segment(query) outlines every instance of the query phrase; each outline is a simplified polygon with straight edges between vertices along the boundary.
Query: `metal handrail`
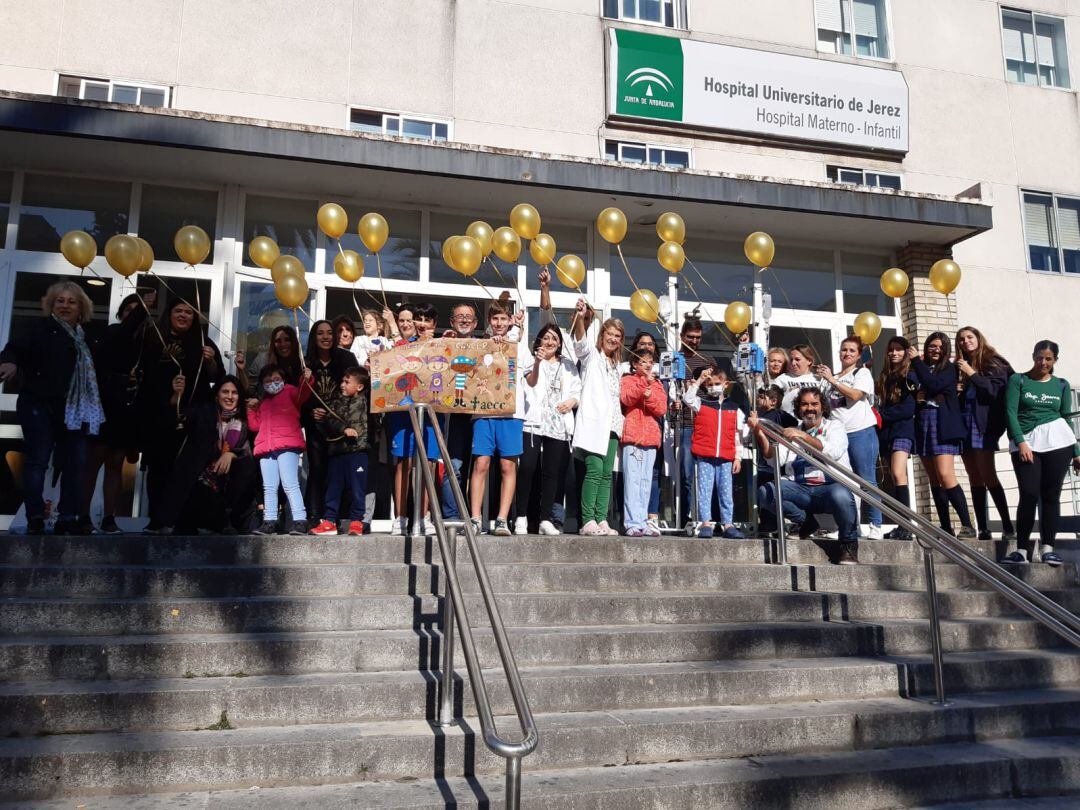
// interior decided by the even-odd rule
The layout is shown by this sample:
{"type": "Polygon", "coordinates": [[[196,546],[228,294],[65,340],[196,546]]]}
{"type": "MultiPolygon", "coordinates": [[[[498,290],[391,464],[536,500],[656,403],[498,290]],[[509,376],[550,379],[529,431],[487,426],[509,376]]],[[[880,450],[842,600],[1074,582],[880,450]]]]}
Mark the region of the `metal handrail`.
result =
{"type": "MultiPolygon", "coordinates": [[[[816,449],[804,443],[789,440],[778,427],[769,422],[758,421],[761,431],[776,444],[783,446],[826,474],[835,482],[858,498],[877,507],[900,525],[910,529],[924,553],[930,614],[935,679],[938,701],[944,704],[943,661],[932,554],[936,551],[974,577],[992,588],[1020,609],[1073,645],[1080,648],[1080,618],[936,525],[816,449]]],[[[781,560],[786,562],[786,539],[783,533],[783,515],[778,498],[777,518],[781,560]]],[[[777,474],[775,487],[779,493],[781,479],[777,474]]]]}
{"type": "MultiPolygon", "coordinates": [[[[517,810],[520,805],[521,781],[521,760],[537,748],[539,737],[524,688],[494,596],[493,589],[479,549],[473,524],[467,518],[449,539],[442,517],[432,471],[427,461],[423,424],[427,406],[420,402],[408,406],[417,448],[415,465],[421,469],[422,482],[432,506],[431,512],[446,574],[447,592],[443,618],[443,661],[441,669],[441,695],[438,722],[441,726],[453,725],[453,636],[455,615],[485,744],[493,753],[506,759],[505,806],[508,810],[517,810]],[[464,534],[521,729],[522,740],[511,743],[499,736],[479,661],[456,566],[456,534],[464,534]]],[[[437,418],[431,418],[431,424],[460,515],[470,514],[458,481],[453,472],[452,460],[437,418]]],[[[414,490],[413,496],[418,504],[422,492],[414,490]]]]}

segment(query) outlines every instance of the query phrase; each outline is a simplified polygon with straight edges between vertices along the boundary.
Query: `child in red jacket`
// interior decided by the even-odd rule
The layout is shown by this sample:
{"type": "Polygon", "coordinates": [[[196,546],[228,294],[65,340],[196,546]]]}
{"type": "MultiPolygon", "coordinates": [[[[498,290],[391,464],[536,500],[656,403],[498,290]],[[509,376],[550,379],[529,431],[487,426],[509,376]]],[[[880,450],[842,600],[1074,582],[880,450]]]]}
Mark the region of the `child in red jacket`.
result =
{"type": "Polygon", "coordinates": [[[714,366],[699,368],[697,379],[688,386],[682,400],[695,413],[691,447],[694,459],[694,472],[696,483],[697,517],[700,523],[697,536],[707,538],[714,537],[712,506],[713,489],[715,485],[721,514],[722,538],[740,539],[745,536],[733,525],[733,475],[742,471],[739,451],[745,431],[744,415],[735,403],[725,400],[725,391],[728,381],[726,373],[714,366]]]}
{"type": "Polygon", "coordinates": [[[631,373],[622,377],[620,396],[624,418],[621,453],[621,465],[624,493],[624,517],[625,535],[629,537],[658,536],[660,532],[647,529],[648,505],[652,482],[652,474],[656,453],[661,441],[661,429],[658,421],[667,412],[667,395],[661,383],[652,376],[655,355],[645,348],[630,360],[631,373]]]}
{"type": "Polygon", "coordinates": [[[248,422],[250,430],[258,432],[254,447],[254,455],[258,459],[264,488],[264,520],[255,533],[263,535],[276,534],[278,515],[278,483],[284,488],[292,516],[291,535],[307,534],[306,511],[298,480],[299,460],[305,446],[300,417],[302,405],[311,397],[311,368],[305,368],[299,388],[285,383],[280,369],[272,363],[261,368],[260,383],[265,395],[263,401],[248,399],[248,422]]]}

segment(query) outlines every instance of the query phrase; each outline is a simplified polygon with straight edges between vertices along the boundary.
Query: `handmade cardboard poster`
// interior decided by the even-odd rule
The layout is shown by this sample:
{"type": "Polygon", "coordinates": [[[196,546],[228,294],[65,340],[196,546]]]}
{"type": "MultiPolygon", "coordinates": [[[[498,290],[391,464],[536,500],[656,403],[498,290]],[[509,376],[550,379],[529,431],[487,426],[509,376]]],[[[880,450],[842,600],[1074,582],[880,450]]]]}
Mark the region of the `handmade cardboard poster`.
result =
{"type": "Polygon", "coordinates": [[[492,416],[513,416],[516,407],[517,363],[517,345],[485,339],[436,338],[425,341],[418,341],[373,354],[370,359],[372,412],[402,411],[414,403],[428,404],[434,411],[492,416]]]}

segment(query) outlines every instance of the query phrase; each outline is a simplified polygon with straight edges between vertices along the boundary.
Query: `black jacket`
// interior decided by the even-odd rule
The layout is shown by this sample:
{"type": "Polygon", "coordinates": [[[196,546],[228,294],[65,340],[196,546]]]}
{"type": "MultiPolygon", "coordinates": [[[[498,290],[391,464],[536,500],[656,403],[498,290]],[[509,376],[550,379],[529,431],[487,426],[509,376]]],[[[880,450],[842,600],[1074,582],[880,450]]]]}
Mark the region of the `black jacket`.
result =
{"type": "Polygon", "coordinates": [[[352,397],[339,396],[327,402],[333,412],[328,414],[322,422],[318,423],[320,431],[327,441],[327,452],[331,456],[369,450],[368,430],[369,416],[366,392],[361,392],[352,397]],[[343,433],[348,427],[357,431],[357,438],[347,437],[343,433]]]}
{"type": "MultiPolygon", "coordinates": [[[[22,379],[20,395],[29,396],[44,402],[54,415],[62,415],[78,355],[75,342],[51,315],[33,321],[11,339],[0,355],[0,363],[14,363],[18,368],[22,379]]],[[[92,354],[100,350],[104,329],[92,323],[83,325],[85,339],[92,354]]]]}
{"type": "Polygon", "coordinates": [[[962,412],[971,412],[981,434],[989,440],[997,441],[1005,431],[1005,392],[1009,377],[1015,373],[1011,366],[1002,359],[1000,363],[993,363],[986,374],[975,374],[967,379],[964,393],[960,402],[962,412]]]}
{"type": "Polygon", "coordinates": [[[879,431],[879,440],[884,453],[890,453],[892,441],[896,439],[907,439],[914,442],[915,438],[914,416],[917,408],[915,394],[918,388],[918,378],[911,372],[901,382],[899,388],[899,398],[893,403],[880,402],[877,407],[883,423],[879,431]]]}
{"type": "MultiPolygon", "coordinates": [[[[961,414],[957,392],[958,374],[953,363],[947,363],[937,374],[919,357],[911,362],[911,368],[918,379],[927,401],[934,400],[937,404],[937,440],[942,443],[963,441],[966,437],[967,433],[961,414]]],[[[920,411],[928,405],[921,404],[917,407],[920,411]]]]}

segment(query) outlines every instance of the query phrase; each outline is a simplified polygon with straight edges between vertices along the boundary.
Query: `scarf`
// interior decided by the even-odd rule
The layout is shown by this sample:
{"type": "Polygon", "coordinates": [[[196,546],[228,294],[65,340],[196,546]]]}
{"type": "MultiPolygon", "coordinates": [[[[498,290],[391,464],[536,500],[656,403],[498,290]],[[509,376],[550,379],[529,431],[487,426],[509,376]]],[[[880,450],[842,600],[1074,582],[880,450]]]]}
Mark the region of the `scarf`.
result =
{"type": "Polygon", "coordinates": [[[85,424],[90,435],[97,435],[106,417],[102,407],[93,360],[81,325],[72,326],[54,315],[54,319],[74,342],[77,352],[74,373],[70,382],[65,405],[64,419],[66,428],[70,430],[81,430],[85,424]]]}

